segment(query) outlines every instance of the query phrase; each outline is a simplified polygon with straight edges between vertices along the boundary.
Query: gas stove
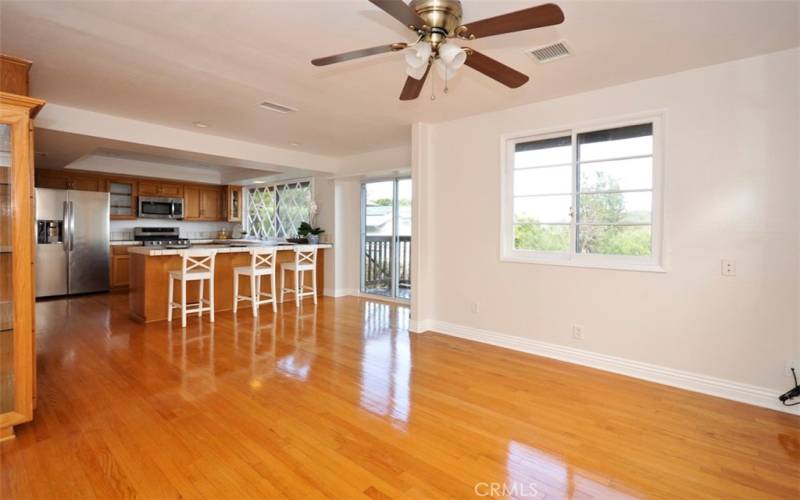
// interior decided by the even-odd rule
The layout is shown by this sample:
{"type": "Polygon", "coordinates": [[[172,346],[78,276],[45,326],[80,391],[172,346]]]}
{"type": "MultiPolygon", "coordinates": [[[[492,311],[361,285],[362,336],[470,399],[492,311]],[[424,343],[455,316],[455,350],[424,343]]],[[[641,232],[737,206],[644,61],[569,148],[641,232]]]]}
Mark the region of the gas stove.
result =
{"type": "Polygon", "coordinates": [[[142,242],[145,247],[184,248],[188,248],[192,245],[189,239],[180,238],[179,228],[175,227],[136,227],[134,230],[134,239],[142,242]]]}
{"type": "Polygon", "coordinates": [[[191,245],[190,240],[186,239],[179,239],[175,240],[143,240],[143,246],[148,247],[169,247],[174,248],[178,247],[189,248],[191,245]]]}

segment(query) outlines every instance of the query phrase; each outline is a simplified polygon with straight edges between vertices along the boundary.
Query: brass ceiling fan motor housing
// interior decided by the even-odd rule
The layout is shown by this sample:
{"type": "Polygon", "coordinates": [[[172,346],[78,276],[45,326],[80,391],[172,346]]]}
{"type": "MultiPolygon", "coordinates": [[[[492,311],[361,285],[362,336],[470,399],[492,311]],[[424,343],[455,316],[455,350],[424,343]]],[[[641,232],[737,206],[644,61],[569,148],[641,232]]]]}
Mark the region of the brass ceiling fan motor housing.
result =
{"type": "Polygon", "coordinates": [[[413,0],[410,5],[431,30],[425,39],[436,47],[445,41],[448,36],[452,36],[461,23],[463,12],[460,0],[413,0]]]}

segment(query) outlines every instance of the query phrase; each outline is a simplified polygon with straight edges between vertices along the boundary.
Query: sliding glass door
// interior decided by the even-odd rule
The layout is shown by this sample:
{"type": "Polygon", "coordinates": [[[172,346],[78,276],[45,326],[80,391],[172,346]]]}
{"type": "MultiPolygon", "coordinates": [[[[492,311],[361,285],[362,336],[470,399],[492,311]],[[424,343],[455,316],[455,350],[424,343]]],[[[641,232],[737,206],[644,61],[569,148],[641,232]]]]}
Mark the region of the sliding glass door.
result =
{"type": "Polygon", "coordinates": [[[405,300],[410,299],[411,289],[411,209],[412,191],[411,178],[394,178],[394,179],[362,183],[361,292],[405,300]]]}

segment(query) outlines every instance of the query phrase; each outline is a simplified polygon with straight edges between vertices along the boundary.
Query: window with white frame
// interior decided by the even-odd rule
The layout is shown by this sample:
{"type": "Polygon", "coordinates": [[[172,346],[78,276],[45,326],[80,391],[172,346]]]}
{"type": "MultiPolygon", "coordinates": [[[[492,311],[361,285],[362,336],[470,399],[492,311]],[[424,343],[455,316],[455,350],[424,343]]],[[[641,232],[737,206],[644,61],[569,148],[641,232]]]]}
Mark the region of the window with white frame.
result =
{"type": "Polygon", "coordinates": [[[277,184],[249,187],[246,191],[247,220],[246,225],[248,235],[264,238],[280,238],[297,236],[297,229],[301,222],[313,222],[311,210],[313,198],[311,180],[299,180],[277,184]]]}
{"type": "Polygon", "coordinates": [[[658,144],[659,118],[653,118],[609,126],[578,128],[550,134],[507,139],[504,194],[502,257],[511,260],[570,262],[578,265],[643,266],[658,266],[659,260],[661,159],[658,144]]]}

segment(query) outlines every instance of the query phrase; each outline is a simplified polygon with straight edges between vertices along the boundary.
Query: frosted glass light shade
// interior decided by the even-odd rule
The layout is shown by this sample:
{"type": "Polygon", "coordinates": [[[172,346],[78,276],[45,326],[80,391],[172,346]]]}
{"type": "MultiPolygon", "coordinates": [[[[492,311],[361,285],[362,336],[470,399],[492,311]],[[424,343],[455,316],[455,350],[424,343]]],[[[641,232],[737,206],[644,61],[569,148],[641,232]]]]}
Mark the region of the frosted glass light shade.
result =
{"type": "Polygon", "coordinates": [[[438,53],[440,58],[448,68],[454,71],[458,70],[466,61],[467,54],[462,48],[450,43],[444,43],[438,47],[438,53]]]}
{"type": "Polygon", "coordinates": [[[417,80],[421,80],[425,74],[427,70],[427,64],[417,67],[407,66],[406,71],[407,75],[417,80]]]}
{"type": "Polygon", "coordinates": [[[431,45],[423,42],[415,46],[406,48],[404,51],[406,61],[409,67],[416,68],[425,67],[427,64],[432,51],[431,45]]]}

